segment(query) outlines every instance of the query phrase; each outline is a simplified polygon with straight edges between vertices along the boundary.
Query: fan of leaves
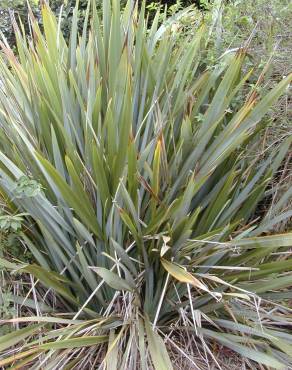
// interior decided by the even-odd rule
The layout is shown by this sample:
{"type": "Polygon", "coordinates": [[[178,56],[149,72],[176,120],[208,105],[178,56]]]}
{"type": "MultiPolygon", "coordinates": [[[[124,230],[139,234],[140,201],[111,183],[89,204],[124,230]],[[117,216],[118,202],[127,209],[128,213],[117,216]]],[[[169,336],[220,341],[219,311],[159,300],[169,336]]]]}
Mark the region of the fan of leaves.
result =
{"type": "MultiPolygon", "coordinates": [[[[69,44],[63,37],[60,24],[46,3],[42,7],[44,35],[30,13],[32,36],[29,40],[14,23],[17,45],[16,56],[4,39],[1,44],[3,56],[0,62],[0,102],[1,152],[0,187],[11,213],[22,212],[25,226],[19,237],[35,258],[36,265],[1,260],[1,265],[13,273],[31,274],[33,281],[31,292],[37,315],[33,317],[19,317],[11,320],[21,328],[0,339],[1,364],[22,367],[33,361],[35,369],[88,368],[127,369],[172,369],[180,356],[190,368],[202,368],[210,361],[220,368],[220,347],[228,347],[255,369],[257,363],[282,369],[291,363],[292,337],[287,327],[292,324],[287,309],[276,310],[268,300],[282,303],[291,298],[291,260],[286,253],[292,243],[292,235],[260,236],[281,219],[291,216],[291,212],[250,222],[255,207],[263,197],[269,181],[281,163],[291,143],[290,139],[283,143],[280,152],[274,152],[267,158],[253,158],[252,153],[270,108],[291,82],[292,76],[287,77],[265,96],[259,97],[254,89],[241,104],[237,98],[252,72],[241,74],[246,50],[226,53],[213,68],[204,68],[209,33],[203,23],[195,35],[188,36],[173,26],[192,14],[192,8],[187,8],[170,19],[162,19],[159,10],[149,28],[144,16],[145,4],[138,10],[136,2],[129,0],[122,13],[117,0],[104,0],[101,20],[94,1],[88,4],[82,33],[78,33],[78,8],[74,10],[69,44]],[[54,307],[49,316],[38,308],[44,305],[54,307]],[[20,323],[37,322],[28,326],[20,323]]],[[[275,207],[281,207],[282,198],[275,207]]]]}

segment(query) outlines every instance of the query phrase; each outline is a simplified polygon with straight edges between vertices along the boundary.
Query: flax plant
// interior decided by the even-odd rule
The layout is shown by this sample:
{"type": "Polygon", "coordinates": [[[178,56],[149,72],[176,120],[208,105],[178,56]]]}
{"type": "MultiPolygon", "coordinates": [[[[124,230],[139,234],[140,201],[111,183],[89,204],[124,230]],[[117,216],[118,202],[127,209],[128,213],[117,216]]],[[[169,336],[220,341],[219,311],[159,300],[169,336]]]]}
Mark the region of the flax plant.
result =
{"type": "MultiPolygon", "coordinates": [[[[264,96],[259,96],[254,88],[245,100],[239,99],[252,71],[242,72],[247,48],[224,54],[213,67],[205,66],[209,32],[203,23],[195,32],[185,34],[182,28],[172,26],[193,13],[190,7],[168,19],[158,11],[150,25],[145,19],[145,5],[130,0],[122,11],[117,0],[103,0],[102,17],[97,13],[95,1],[89,2],[81,34],[78,22],[78,3],[74,11],[69,43],[63,38],[60,22],[44,1],[42,8],[43,31],[30,13],[31,35],[26,35],[14,21],[17,51],[12,51],[4,37],[1,43],[0,76],[0,191],[10,213],[22,213],[25,221],[19,239],[35,258],[35,263],[29,264],[1,259],[0,264],[13,274],[29,274],[33,282],[32,288],[21,302],[35,307],[36,315],[15,317],[12,321],[18,328],[0,339],[1,365],[23,368],[29,365],[34,369],[145,369],[167,370],[175,368],[206,369],[211,363],[219,369],[223,368],[222,355],[227,348],[251,368],[271,367],[281,369],[291,365],[292,335],[288,328],[291,323],[291,314],[284,304],[291,298],[292,262],[287,253],[292,244],[292,234],[268,235],[274,223],[291,216],[290,210],[274,219],[267,216],[252,220],[256,207],[266,194],[269,182],[280,166],[291,144],[290,138],[268,157],[252,157],[258,138],[265,126],[270,108],[285,91],[292,79],[290,74],[264,96]],[[52,307],[44,312],[39,307],[52,307]]],[[[287,192],[276,207],[288,197],[287,192]]]]}

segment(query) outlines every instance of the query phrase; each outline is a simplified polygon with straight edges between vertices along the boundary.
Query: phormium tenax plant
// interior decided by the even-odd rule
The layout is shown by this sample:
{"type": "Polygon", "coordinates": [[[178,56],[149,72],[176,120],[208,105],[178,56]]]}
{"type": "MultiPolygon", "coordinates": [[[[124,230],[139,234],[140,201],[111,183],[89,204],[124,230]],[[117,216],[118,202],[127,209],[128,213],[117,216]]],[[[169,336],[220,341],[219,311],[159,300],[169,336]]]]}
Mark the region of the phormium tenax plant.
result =
{"type": "MultiPolygon", "coordinates": [[[[290,319],[282,315],[285,306],[280,304],[290,297],[292,260],[286,256],[292,242],[292,234],[269,235],[269,230],[277,220],[264,217],[251,221],[257,203],[263,198],[268,183],[281,164],[292,141],[288,139],[266,158],[249,157],[265,124],[265,116],[292,80],[291,74],[261,98],[254,89],[243,101],[236,100],[252,72],[242,73],[247,48],[224,54],[213,67],[206,68],[204,58],[210,32],[203,23],[194,35],[172,26],[193,12],[190,7],[167,19],[162,19],[159,10],[150,25],[146,23],[144,3],[139,9],[136,1],[129,0],[122,11],[117,0],[104,0],[101,19],[94,1],[89,2],[82,31],[78,32],[78,4],[74,10],[69,43],[64,40],[60,24],[45,1],[42,6],[43,33],[30,13],[31,36],[27,37],[14,23],[18,51],[13,52],[4,38],[1,43],[0,83],[0,191],[10,210],[22,214],[23,227],[18,237],[34,257],[34,264],[1,259],[0,264],[13,274],[29,274],[34,282],[29,293],[31,307],[35,307],[35,316],[20,315],[9,321],[19,328],[0,338],[1,366],[40,369],[205,369],[212,363],[219,369],[227,368],[221,358],[226,351],[255,369],[263,366],[284,369],[291,364],[292,336],[288,328],[290,319]],[[49,313],[40,311],[43,304],[52,308],[49,313]],[[25,188],[31,181],[34,185],[32,192],[25,188]]],[[[289,212],[276,217],[289,217],[289,212]]]]}

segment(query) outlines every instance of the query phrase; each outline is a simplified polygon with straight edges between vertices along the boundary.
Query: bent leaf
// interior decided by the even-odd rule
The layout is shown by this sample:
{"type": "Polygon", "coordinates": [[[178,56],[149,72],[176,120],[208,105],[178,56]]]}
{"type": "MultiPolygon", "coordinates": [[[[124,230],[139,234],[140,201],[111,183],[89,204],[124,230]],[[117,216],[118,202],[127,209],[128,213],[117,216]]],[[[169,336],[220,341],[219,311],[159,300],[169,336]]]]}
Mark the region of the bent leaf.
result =
{"type": "Polygon", "coordinates": [[[209,292],[209,291],[208,287],[195,277],[184,269],[184,268],[179,265],[170,262],[164,259],[161,259],[161,262],[166,271],[172,276],[179,281],[184,283],[193,285],[195,287],[209,292]]]}
{"type": "Polygon", "coordinates": [[[92,270],[98,274],[109,286],[116,290],[121,290],[132,291],[136,288],[135,287],[130,285],[128,282],[120,277],[115,273],[106,269],[107,268],[97,267],[92,267],[92,270]]]}

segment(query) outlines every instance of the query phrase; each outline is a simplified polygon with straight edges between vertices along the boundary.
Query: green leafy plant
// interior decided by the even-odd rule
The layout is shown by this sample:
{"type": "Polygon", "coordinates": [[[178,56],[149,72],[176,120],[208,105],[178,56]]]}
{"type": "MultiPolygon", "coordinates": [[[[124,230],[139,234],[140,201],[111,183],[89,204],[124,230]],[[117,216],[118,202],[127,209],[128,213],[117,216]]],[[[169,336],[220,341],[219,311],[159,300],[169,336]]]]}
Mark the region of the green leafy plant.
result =
{"type": "MultiPolygon", "coordinates": [[[[8,209],[4,207],[0,212],[0,253],[1,257],[7,253],[15,257],[21,257],[21,261],[30,261],[31,255],[30,251],[27,254],[27,249],[23,250],[23,249],[20,245],[21,233],[23,224],[25,224],[25,217],[30,215],[27,213],[18,213],[18,209],[8,209]]],[[[15,184],[15,187],[13,191],[14,197],[19,199],[30,198],[35,196],[41,191],[42,187],[37,181],[30,179],[26,176],[21,176],[15,184]]]]}
{"type": "MultiPolygon", "coordinates": [[[[2,270],[1,272],[0,283],[0,316],[2,320],[8,320],[12,318],[16,313],[15,309],[11,306],[10,298],[11,294],[11,290],[7,283],[6,279],[5,278],[5,274],[2,270]]],[[[11,332],[11,325],[7,324],[2,324],[0,328],[0,335],[3,336],[11,332]]]]}
{"type": "MultiPolygon", "coordinates": [[[[263,216],[257,220],[251,219],[256,206],[264,196],[267,185],[288,151],[292,139],[285,140],[280,151],[272,152],[269,157],[252,157],[260,134],[266,123],[265,116],[292,80],[291,74],[261,98],[253,88],[242,103],[236,99],[252,72],[241,75],[246,49],[225,53],[213,67],[207,68],[203,57],[208,46],[208,33],[203,23],[194,37],[173,31],[173,25],[193,10],[183,10],[168,20],[157,12],[150,28],[145,21],[145,3],[138,12],[137,2],[129,0],[122,13],[117,0],[104,0],[101,20],[93,0],[88,6],[82,32],[78,34],[78,9],[74,10],[69,44],[63,36],[58,21],[46,3],[42,7],[44,35],[31,14],[32,39],[28,41],[15,24],[18,58],[6,42],[1,43],[3,56],[0,62],[0,123],[1,127],[0,178],[1,191],[15,207],[26,213],[27,232],[21,233],[22,240],[36,259],[35,265],[0,260],[1,265],[8,270],[33,277],[32,291],[37,316],[13,318],[12,323],[32,323],[0,339],[1,366],[12,365],[21,368],[34,361],[35,368],[64,368],[151,369],[168,370],[184,364],[192,368],[204,368],[210,361],[220,368],[222,354],[227,348],[253,368],[264,365],[280,369],[290,365],[292,337],[285,325],[290,319],[282,316],[286,299],[291,299],[291,261],[285,253],[292,245],[292,234],[261,236],[279,220],[263,216]],[[16,195],[32,182],[35,190],[31,196],[16,195]],[[40,314],[39,304],[52,307],[54,312],[40,314]]],[[[281,218],[292,216],[288,210],[281,218]]]]}
{"type": "Polygon", "coordinates": [[[22,228],[22,224],[24,220],[24,216],[29,215],[25,213],[15,214],[14,215],[8,214],[5,210],[5,212],[0,213],[0,256],[3,257],[9,250],[9,254],[12,254],[14,257],[19,255],[19,253],[21,254],[22,262],[24,257],[23,253],[20,253],[21,249],[20,247],[18,238],[20,234],[22,228]]]}
{"type": "Polygon", "coordinates": [[[9,231],[11,230],[16,231],[20,230],[21,226],[21,222],[23,221],[23,215],[26,215],[24,214],[21,214],[17,215],[8,216],[10,215],[4,215],[0,216],[0,230],[5,231],[9,231]]]}

